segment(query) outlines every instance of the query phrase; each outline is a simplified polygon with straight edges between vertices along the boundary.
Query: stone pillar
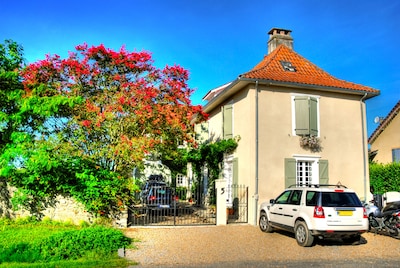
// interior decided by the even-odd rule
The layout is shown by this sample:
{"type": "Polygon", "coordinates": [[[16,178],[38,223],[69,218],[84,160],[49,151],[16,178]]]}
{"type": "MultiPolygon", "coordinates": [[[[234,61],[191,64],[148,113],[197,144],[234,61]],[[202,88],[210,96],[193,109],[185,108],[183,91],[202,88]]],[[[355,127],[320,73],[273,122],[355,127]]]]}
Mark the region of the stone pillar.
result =
{"type": "Polygon", "coordinates": [[[121,211],[119,219],[115,221],[116,226],[122,228],[127,228],[128,226],[128,210],[126,209],[122,211],[121,211]]]}
{"type": "Polygon", "coordinates": [[[227,223],[227,205],[226,207],[227,199],[227,184],[226,180],[222,179],[219,179],[215,181],[216,193],[216,224],[219,225],[226,225],[227,223]]]}

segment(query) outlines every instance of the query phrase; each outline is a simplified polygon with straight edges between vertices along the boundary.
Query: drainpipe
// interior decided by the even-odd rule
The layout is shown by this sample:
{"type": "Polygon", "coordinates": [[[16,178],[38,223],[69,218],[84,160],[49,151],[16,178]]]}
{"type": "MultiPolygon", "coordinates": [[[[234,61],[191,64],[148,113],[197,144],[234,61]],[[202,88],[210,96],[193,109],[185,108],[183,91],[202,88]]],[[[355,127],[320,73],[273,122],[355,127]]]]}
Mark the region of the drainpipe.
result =
{"type": "Polygon", "coordinates": [[[363,106],[363,102],[366,97],[367,97],[367,93],[365,93],[363,97],[360,100],[361,117],[362,121],[362,140],[363,156],[364,174],[364,196],[365,200],[363,201],[367,202],[367,184],[366,186],[367,180],[367,164],[365,146],[365,132],[364,115],[363,110],[364,112],[363,106]]]}
{"type": "Polygon", "coordinates": [[[258,81],[257,79],[255,86],[255,190],[254,197],[255,207],[254,220],[253,224],[257,226],[258,202],[259,198],[258,191],[258,186],[259,178],[258,180],[259,170],[258,172],[259,166],[259,139],[258,135],[259,131],[259,125],[258,127],[259,118],[258,120],[259,115],[258,90],[258,81]]]}

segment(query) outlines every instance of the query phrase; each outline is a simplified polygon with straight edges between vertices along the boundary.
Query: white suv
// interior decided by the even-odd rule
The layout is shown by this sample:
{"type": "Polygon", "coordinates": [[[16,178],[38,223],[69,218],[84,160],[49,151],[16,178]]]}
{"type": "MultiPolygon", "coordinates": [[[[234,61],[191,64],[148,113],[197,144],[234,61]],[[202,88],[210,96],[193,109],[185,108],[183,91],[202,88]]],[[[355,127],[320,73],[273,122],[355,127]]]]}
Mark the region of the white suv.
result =
{"type": "Polygon", "coordinates": [[[298,244],[305,247],[313,246],[315,236],[321,239],[326,238],[341,238],[343,241],[352,243],[359,242],[362,234],[368,230],[368,217],[365,209],[355,192],[342,185],[324,185],[320,184],[300,187],[292,186],[288,188],[275,199],[271,199],[269,203],[265,202],[261,204],[260,209],[259,227],[264,232],[272,232],[276,229],[286,230],[294,233],[298,244]]]}

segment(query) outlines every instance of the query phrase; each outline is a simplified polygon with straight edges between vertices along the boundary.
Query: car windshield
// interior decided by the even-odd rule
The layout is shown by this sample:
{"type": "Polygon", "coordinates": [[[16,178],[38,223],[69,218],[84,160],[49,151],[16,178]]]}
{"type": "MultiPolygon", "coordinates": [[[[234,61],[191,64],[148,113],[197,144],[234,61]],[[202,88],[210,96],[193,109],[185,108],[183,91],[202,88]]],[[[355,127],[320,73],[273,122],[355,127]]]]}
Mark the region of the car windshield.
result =
{"type": "Polygon", "coordinates": [[[325,207],[362,207],[362,203],[361,202],[355,193],[343,192],[322,192],[322,206],[325,207]]]}

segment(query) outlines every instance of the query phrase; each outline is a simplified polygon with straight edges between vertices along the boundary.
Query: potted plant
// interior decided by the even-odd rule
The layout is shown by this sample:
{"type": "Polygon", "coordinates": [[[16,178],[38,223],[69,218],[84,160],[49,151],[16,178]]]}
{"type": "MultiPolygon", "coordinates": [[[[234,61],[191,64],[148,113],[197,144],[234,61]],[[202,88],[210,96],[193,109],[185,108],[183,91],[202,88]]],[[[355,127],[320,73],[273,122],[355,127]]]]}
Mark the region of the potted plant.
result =
{"type": "Polygon", "coordinates": [[[320,139],[316,136],[312,135],[305,135],[300,137],[300,146],[304,149],[309,150],[313,152],[319,152],[322,150],[321,143],[320,139]]]}

